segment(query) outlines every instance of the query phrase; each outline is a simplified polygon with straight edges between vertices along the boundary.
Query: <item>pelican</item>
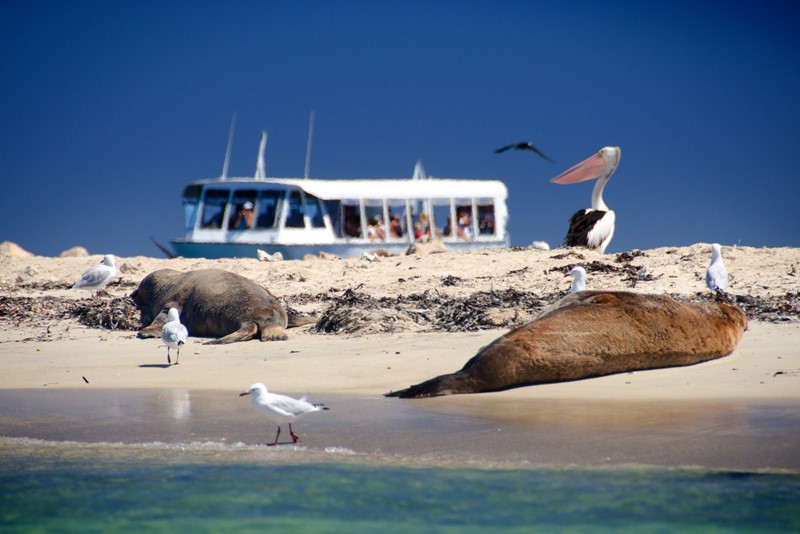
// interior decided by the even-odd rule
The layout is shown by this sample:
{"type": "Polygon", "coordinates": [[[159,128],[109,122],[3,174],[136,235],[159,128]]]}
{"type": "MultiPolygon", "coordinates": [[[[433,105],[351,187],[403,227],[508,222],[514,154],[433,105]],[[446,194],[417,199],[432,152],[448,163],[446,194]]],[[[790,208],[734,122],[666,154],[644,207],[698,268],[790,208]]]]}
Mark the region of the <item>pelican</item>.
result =
{"type": "Polygon", "coordinates": [[[552,183],[569,184],[595,179],[597,180],[592,192],[591,208],[580,210],[571,217],[569,224],[569,229],[564,241],[565,246],[582,246],[597,250],[604,253],[613,236],[615,224],[615,212],[609,209],[602,197],[603,190],[607,182],[618,166],[621,156],[621,151],[619,147],[604,147],[599,152],[552,179],[552,183]]]}

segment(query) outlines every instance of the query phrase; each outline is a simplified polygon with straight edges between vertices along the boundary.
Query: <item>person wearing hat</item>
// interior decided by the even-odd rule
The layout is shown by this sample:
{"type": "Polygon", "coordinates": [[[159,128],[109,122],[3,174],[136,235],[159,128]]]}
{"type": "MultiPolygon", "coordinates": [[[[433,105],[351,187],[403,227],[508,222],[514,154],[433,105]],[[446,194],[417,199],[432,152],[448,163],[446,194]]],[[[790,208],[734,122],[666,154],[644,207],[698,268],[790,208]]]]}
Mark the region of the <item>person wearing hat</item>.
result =
{"type": "Polygon", "coordinates": [[[231,227],[234,230],[242,230],[252,228],[254,219],[254,207],[252,202],[247,201],[240,205],[231,227]]]}

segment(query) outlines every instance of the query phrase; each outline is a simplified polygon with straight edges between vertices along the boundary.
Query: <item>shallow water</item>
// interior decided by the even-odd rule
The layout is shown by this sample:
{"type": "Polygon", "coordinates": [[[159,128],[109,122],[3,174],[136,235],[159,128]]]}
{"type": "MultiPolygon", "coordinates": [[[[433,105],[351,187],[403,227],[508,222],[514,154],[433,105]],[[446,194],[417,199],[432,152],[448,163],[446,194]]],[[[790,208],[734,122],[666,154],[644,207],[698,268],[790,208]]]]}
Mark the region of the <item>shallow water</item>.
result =
{"type": "MultiPolygon", "coordinates": [[[[321,453],[323,462],[327,460],[326,450],[343,450],[382,461],[388,458],[402,458],[409,462],[440,465],[557,465],[603,466],[612,465],[699,466],[720,469],[750,470],[767,468],[800,471],[800,411],[799,402],[695,401],[651,402],[540,400],[517,400],[495,396],[475,395],[413,401],[375,397],[324,396],[311,399],[329,405],[329,411],[310,414],[294,424],[306,457],[321,453]]],[[[34,390],[0,390],[0,436],[87,443],[141,443],[258,445],[273,441],[277,427],[251,408],[248,397],[240,398],[236,392],[169,389],[107,390],[38,389],[34,390]]],[[[225,453],[234,456],[243,451],[236,446],[225,453]]],[[[266,455],[283,454],[271,449],[259,453],[266,455]]]]}
{"type": "Polygon", "coordinates": [[[313,398],[331,405],[331,411],[308,415],[295,425],[301,445],[263,446],[274,437],[274,428],[234,394],[215,391],[155,390],[2,390],[0,398],[0,532],[195,531],[416,532],[530,532],[532,527],[551,532],[793,532],[800,530],[800,415],[796,403],[696,402],[647,403],[554,401],[524,401],[478,396],[422,401],[361,397],[313,398]]]}
{"type": "MultiPolygon", "coordinates": [[[[528,468],[504,469],[421,467],[335,462],[309,462],[222,461],[184,453],[178,448],[156,444],[146,446],[92,445],[4,439],[0,451],[0,495],[4,495],[0,523],[8,531],[172,531],[190,529],[202,532],[233,531],[368,532],[465,532],[476,531],[522,532],[534,527],[556,532],[592,531],[665,532],[790,532],[800,530],[800,474],[722,471],[694,468],[615,467],[611,468],[528,468]]],[[[231,446],[218,445],[217,453],[231,446]]]]}

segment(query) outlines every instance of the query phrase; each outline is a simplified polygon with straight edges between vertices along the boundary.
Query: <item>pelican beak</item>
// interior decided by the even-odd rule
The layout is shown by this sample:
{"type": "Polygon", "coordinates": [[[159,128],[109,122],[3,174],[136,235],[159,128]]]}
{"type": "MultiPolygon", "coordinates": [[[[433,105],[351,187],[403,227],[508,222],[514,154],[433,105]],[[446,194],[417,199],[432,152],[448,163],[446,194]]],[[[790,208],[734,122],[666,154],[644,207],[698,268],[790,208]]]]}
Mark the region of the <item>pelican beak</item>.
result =
{"type": "Polygon", "coordinates": [[[550,180],[552,183],[567,184],[571,184],[585,181],[597,178],[602,174],[606,167],[606,162],[603,157],[601,151],[550,180]]]}

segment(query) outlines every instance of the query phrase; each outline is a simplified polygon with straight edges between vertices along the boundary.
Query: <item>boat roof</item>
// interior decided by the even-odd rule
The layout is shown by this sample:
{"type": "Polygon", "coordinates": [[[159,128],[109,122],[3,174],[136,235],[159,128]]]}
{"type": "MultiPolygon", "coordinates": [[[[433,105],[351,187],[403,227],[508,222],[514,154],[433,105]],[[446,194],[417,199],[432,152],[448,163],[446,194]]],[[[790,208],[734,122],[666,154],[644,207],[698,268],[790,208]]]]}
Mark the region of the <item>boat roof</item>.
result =
{"type": "Polygon", "coordinates": [[[482,179],[462,179],[440,178],[406,179],[379,178],[373,179],[317,179],[295,178],[254,178],[250,177],[230,178],[223,179],[218,178],[197,180],[194,184],[208,186],[232,186],[239,188],[255,186],[274,185],[299,187],[308,193],[324,200],[341,199],[362,199],[391,198],[395,199],[473,197],[507,198],[507,187],[502,181],[482,179]]]}

